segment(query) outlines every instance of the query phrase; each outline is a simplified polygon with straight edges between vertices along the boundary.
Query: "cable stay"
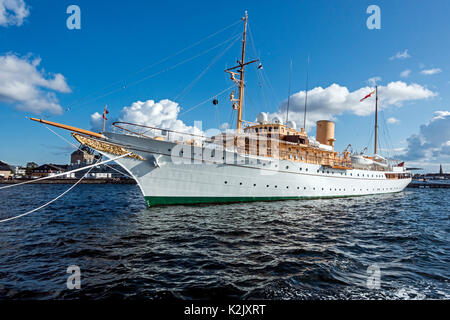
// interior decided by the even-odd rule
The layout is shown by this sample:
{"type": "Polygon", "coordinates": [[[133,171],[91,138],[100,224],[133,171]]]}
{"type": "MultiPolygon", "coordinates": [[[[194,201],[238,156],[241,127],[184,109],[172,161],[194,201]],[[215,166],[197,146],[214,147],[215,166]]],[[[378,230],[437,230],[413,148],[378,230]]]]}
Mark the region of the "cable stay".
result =
{"type": "Polygon", "coordinates": [[[230,50],[239,39],[239,37],[236,37],[234,41],[227,47],[222,51],[215,57],[213,59],[203,71],[186,87],[176,96],[171,100],[177,101],[175,100],[179,99],[182,99],[193,87],[206,73],[226,52],[230,50]]]}
{"type": "Polygon", "coordinates": [[[230,38],[194,56],[186,59],[171,66],[159,71],[127,84],[119,88],[110,91],[104,94],[83,102],[78,105],[82,105],[93,102],[110,95],[119,92],[128,88],[132,86],[155,77],[159,75],[172,70],[203,55],[229,42],[234,40],[240,36],[240,34],[236,34],[230,38]]]}
{"type": "Polygon", "coordinates": [[[156,62],[146,66],[134,72],[121,80],[112,83],[96,91],[75,100],[74,102],[70,103],[66,109],[66,111],[71,111],[72,107],[79,104],[83,100],[96,95],[96,94],[119,84],[126,82],[126,80],[132,77],[141,73],[146,70],[161,64],[179,55],[184,52],[188,51],[188,50],[197,46],[207,40],[238,24],[241,22],[238,20],[233,23],[223,28],[218,31],[213,33],[194,43],[172,54],[161,59],[156,62]]]}

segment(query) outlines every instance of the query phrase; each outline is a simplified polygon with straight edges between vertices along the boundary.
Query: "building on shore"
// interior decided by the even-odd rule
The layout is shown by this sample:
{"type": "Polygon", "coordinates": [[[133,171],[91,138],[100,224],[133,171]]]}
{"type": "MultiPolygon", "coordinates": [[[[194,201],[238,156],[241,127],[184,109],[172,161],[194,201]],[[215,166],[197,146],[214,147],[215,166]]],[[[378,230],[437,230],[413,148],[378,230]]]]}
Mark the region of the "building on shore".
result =
{"type": "Polygon", "coordinates": [[[442,164],[441,164],[439,168],[439,173],[432,173],[420,174],[416,174],[414,175],[414,179],[418,180],[422,180],[422,179],[426,180],[430,179],[431,180],[450,180],[450,173],[446,173],[444,172],[442,164]]]}
{"type": "Polygon", "coordinates": [[[90,148],[83,146],[71,154],[71,165],[75,165],[82,166],[93,164],[96,157],[94,153],[90,148]]]}
{"type": "Polygon", "coordinates": [[[8,179],[13,176],[13,171],[12,171],[10,166],[6,163],[2,161],[0,161],[0,179],[8,179]]]}
{"type": "MultiPolygon", "coordinates": [[[[44,164],[33,169],[31,175],[32,178],[36,178],[52,176],[66,172],[68,168],[68,165],[67,165],[66,165],[44,164]]],[[[67,175],[63,175],[62,178],[73,178],[75,177],[73,173],[68,173],[67,175]]]]}
{"type": "Polygon", "coordinates": [[[26,168],[21,166],[13,165],[10,166],[13,172],[14,178],[22,178],[26,176],[26,168]]]}

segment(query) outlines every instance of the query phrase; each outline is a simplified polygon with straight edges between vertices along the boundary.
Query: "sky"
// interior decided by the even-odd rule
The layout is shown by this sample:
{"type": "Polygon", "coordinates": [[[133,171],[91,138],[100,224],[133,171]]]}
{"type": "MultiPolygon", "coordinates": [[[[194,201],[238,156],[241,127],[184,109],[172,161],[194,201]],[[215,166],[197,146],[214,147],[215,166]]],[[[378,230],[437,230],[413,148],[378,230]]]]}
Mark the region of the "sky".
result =
{"type": "Polygon", "coordinates": [[[305,1],[182,1],[176,0],[160,1],[10,0],[0,0],[0,160],[13,165],[24,165],[28,162],[67,164],[75,142],[68,132],[56,129],[52,132],[41,124],[30,121],[27,117],[36,117],[98,131],[104,106],[108,105],[108,128],[114,120],[139,122],[143,124],[193,132],[215,128],[234,128],[236,119],[229,100],[233,84],[224,70],[235,65],[240,56],[241,17],[247,9],[249,17],[247,60],[256,59],[261,61],[247,67],[244,118],[253,122],[261,111],[286,120],[287,101],[289,96],[289,119],[302,127],[306,85],[308,88],[308,107],[306,128],[310,136],[315,136],[315,121],[324,119],[336,121],[335,150],[342,151],[349,143],[357,153],[366,148],[373,153],[374,96],[359,102],[378,85],[379,101],[379,135],[381,154],[406,161],[408,167],[423,167],[425,172],[437,172],[441,163],[446,171],[450,171],[450,21],[448,17],[450,2],[446,0],[420,1],[331,1],[327,0],[305,1]],[[368,29],[367,21],[376,12],[366,10],[373,4],[379,7],[379,28],[368,29]],[[75,23],[69,5],[77,5],[80,10],[80,28],[68,28],[75,23]],[[215,97],[219,102],[217,106],[211,104],[215,97]]]}

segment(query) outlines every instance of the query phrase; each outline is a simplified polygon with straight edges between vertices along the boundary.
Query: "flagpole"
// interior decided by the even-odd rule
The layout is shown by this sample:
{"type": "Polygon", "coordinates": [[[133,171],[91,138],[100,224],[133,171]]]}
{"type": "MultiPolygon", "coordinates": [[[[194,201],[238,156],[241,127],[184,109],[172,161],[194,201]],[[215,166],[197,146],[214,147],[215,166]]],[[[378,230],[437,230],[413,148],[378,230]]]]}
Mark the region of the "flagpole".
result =
{"type": "Polygon", "coordinates": [[[104,134],[105,129],[106,115],[107,105],[105,105],[105,109],[103,115],[103,131],[102,131],[104,134]]]}
{"type": "Polygon", "coordinates": [[[378,104],[378,100],[377,85],[375,90],[376,96],[375,113],[375,138],[374,155],[378,154],[377,153],[377,127],[378,129],[377,120],[378,104]]]}

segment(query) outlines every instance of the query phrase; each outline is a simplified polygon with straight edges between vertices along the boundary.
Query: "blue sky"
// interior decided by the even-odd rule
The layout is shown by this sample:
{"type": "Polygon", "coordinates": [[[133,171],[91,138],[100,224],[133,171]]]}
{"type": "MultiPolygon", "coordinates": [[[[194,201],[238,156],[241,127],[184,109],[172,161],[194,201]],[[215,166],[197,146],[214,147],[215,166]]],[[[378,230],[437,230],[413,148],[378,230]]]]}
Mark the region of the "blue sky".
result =
{"type": "MultiPolygon", "coordinates": [[[[0,18],[0,57],[19,68],[17,72],[2,71],[0,62],[0,132],[2,139],[0,159],[11,164],[24,164],[28,161],[62,163],[68,163],[70,151],[68,144],[42,126],[27,120],[25,116],[35,116],[90,129],[92,113],[103,111],[104,104],[108,104],[111,119],[123,118],[123,108],[139,101],[171,99],[182,107],[178,118],[191,127],[196,119],[203,121],[203,129],[216,128],[232,119],[228,91],[220,97],[217,111],[209,102],[188,113],[181,113],[232,85],[222,70],[234,65],[240,50],[238,41],[213,64],[190,91],[181,98],[175,99],[231,42],[226,43],[187,63],[149,79],[142,79],[220,44],[242,31],[239,23],[168,61],[133,75],[137,71],[158,61],[239,20],[245,9],[249,14],[249,23],[255,49],[249,40],[247,59],[260,58],[273,90],[267,83],[260,89],[256,66],[248,67],[245,119],[254,120],[260,111],[283,115],[283,103],[288,97],[289,61],[293,63],[291,95],[295,96],[292,117],[299,122],[303,119],[295,116],[296,107],[300,114],[305,86],[307,56],[310,56],[310,88],[315,94],[311,93],[311,119],[327,118],[336,120],[336,150],[343,150],[349,142],[355,150],[360,150],[369,143],[373,124],[372,101],[365,101],[360,110],[355,101],[371,91],[374,78],[384,94],[382,119],[391,119],[387,125],[393,154],[430,171],[437,171],[440,163],[450,168],[450,114],[450,80],[449,1],[345,1],[137,1],[118,2],[110,1],[17,0],[18,14],[24,18],[12,20],[13,10],[9,24],[0,18]],[[81,30],[69,30],[66,26],[67,6],[77,4],[81,10],[81,30]],[[381,30],[369,30],[366,25],[368,5],[377,4],[381,10],[381,30]],[[10,84],[21,85],[21,81],[28,83],[30,92],[13,95],[10,84]],[[41,107],[47,102],[60,107],[49,108],[41,107]]],[[[57,132],[70,139],[66,132],[57,132]]],[[[316,130],[310,125],[310,135],[316,130]]],[[[6,3],[0,0],[0,9],[6,3]]]]}

